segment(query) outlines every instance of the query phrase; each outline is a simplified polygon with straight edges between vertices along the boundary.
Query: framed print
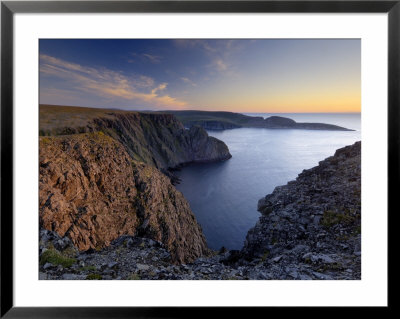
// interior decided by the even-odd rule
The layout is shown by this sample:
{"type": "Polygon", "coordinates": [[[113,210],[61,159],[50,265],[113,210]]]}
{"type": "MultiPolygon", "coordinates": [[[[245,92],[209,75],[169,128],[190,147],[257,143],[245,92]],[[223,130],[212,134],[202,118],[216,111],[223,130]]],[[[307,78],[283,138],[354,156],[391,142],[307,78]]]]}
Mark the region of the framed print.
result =
{"type": "Polygon", "coordinates": [[[373,306],[389,308],[388,255],[389,216],[399,209],[394,193],[399,185],[399,31],[400,3],[394,1],[5,1],[1,3],[1,315],[8,317],[152,317],[187,317],[195,310],[206,315],[212,308],[217,314],[232,306],[244,314],[251,307],[286,307],[373,306]]]}

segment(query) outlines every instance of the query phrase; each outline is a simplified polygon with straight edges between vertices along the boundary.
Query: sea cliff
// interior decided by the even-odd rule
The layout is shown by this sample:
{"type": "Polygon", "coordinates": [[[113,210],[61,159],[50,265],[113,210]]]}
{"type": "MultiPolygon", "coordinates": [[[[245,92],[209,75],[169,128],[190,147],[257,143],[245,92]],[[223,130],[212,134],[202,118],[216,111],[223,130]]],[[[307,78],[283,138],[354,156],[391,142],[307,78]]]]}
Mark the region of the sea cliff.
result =
{"type": "MultiPolygon", "coordinates": [[[[361,142],[337,150],[334,155],[320,162],[318,166],[304,171],[294,180],[283,186],[276,187],[272,193],[260,199],[258,206],[261,216],[256,225],[249,231],[242,250],[236,251],[223,249],[210,255],[197,258],[192,256],[184,263],[179,265],[173,264],[173,253],[162,241],[128,235],[119,236],[103,249],[84,251],[79,252],[68,237],[60,237],[57,233],[47,230],[40,231],[40,254],[41,258],[40,275],[41,279],[230,279],[266,279],[300,280],[361,279],[361,142]],[[51,258],[54,254],[57,258],[51,258]]],[[[194,242],[203,242],[198,239],[194,242]]]]}
{"type": "Polygon", "coordinates": [[[110,245],[112,241],[122,235],[136,235],[161,241],[170,252],[174,261],[179,262],[191,261],[209,252],[201,229],[182,194],[176,190],[167,177],[152,166],[133,160],[119,142],[101,132],[55,137],[40,137],[39,208],[40,227],[49,230],[54,231],[62,237],[66,235],[81,252],[90,249],[98,250],[110,245]]]}
{"type": "Polygon", "coordinates": [[[209,136],[202,127],[192,127],[189,131],[172,115],[141,113],[70,107],[40,106],[39,169],[39,216],[41,229],[55,232],[59,236],[70,239],[77,251],[100,250],[110,245],[112,241],[123,235],[140,236],[161,242],[170,254],[172,262],[179,263],[192,261],[209,253],[203,233],[185,198],[172,184],[167,169],[191,162],[202,162],[226,160],[231,157],[228,148],[223,142],[209,136]]]}
{"type": "Polygon", "coordinates": [[[215,138],[209,136],[205,130],[199,127],[195,126],[188,130],[171,114],[166,114],[97,109],[89,108],[40,105],[40,135],[45,136],[67,135],[91,132],[102,132],[118,141],[123,145],[130,156],[135,160],[154,166],[159,169],[165,170],[193,162],[203,162],[227,160],[231,157],[229,150],[225,143],[215,138]]]}

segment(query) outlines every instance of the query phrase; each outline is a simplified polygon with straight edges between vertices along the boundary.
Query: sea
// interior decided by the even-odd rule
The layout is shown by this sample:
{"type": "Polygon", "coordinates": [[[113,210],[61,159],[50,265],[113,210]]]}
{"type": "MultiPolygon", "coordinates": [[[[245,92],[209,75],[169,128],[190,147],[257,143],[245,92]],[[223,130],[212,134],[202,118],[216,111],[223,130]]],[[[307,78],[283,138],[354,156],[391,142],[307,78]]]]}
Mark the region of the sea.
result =
{"type": "Polygon", "coordinates": [[[247,232],[255,225],[260,215],[257,209],[258,200],[273,191],[276,186],[284,185],[298,176],[303,170],[317,166],[318,162],[334,154],[335,150],[361,140],[361,113],[298,113],[294,114],[242,113],[251,116],[260,116],[265,118],[274,115],[287,117],[299,122],[308,122],[334,124],[351,129],[356,131],[326,131],[285,129],[242,128],[220,131],[208,131],[209,135],[224,141],[232,154],[232,158],[224,162],[212,163],[196,163],[188,165],[176,173],[182,182],[175,187],[183,193],[202,228],[208,244],[211,249],[218,250],[222,247],[229,249],[242,249],[247,232]]]}

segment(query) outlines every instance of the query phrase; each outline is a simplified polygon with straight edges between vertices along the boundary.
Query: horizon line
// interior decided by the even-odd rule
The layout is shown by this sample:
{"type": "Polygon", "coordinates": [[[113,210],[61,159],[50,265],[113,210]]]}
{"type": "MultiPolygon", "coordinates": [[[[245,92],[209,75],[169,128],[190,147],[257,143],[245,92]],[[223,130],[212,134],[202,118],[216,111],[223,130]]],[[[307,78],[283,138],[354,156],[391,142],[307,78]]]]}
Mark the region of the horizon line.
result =
{"type": "Polygon", "coordinates": [[[140,110],[136,109],[129,109],[106,107],[98,107],[78,105],[67,105],[55,104],[39,103],[39,106],[43,105],[59,107],[76,107],[97,109],[112,110],[124,111],[129,112],[182,112],[186,111],[209,112],[221,112],[257,114],[265,114],[263,113],[272,114],[344,114],[361,114],[361,111],[343,111],[339,112],[331,111],[309,112],[305,111],[304,112],[300,111],[293,112],[281,111],[266,111],[262,112],[258,111],[240,111],[218,110],[209,110],[193,109],[189,109],[181,110],[183,109],[153,110],[148,110],[144,109],[140,110]]]}

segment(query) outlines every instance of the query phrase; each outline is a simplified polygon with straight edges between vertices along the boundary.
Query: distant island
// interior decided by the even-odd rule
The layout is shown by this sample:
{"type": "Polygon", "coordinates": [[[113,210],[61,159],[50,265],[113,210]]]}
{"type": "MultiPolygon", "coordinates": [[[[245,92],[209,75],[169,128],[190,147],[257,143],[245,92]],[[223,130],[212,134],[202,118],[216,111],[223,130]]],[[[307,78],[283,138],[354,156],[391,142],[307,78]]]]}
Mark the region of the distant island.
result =
{"type": "Polygon", "coordinates": [[[193,126],[201,126],[205,129],[212,130],[222,130],[246,127],[256,128],[279,129],[292,129],[315,130],[346,131],[354,131],[354,130],[330,124],[320,123],[299,123],[289,118],[278,116],[272,116],[265,119],[262,117],[247,116],[239,113],[217,111],[219,112],[207,111],[185,110],[187,111],[163,111],[163,113],[173,114],[185,127],[189,128],[193,126]]]}

